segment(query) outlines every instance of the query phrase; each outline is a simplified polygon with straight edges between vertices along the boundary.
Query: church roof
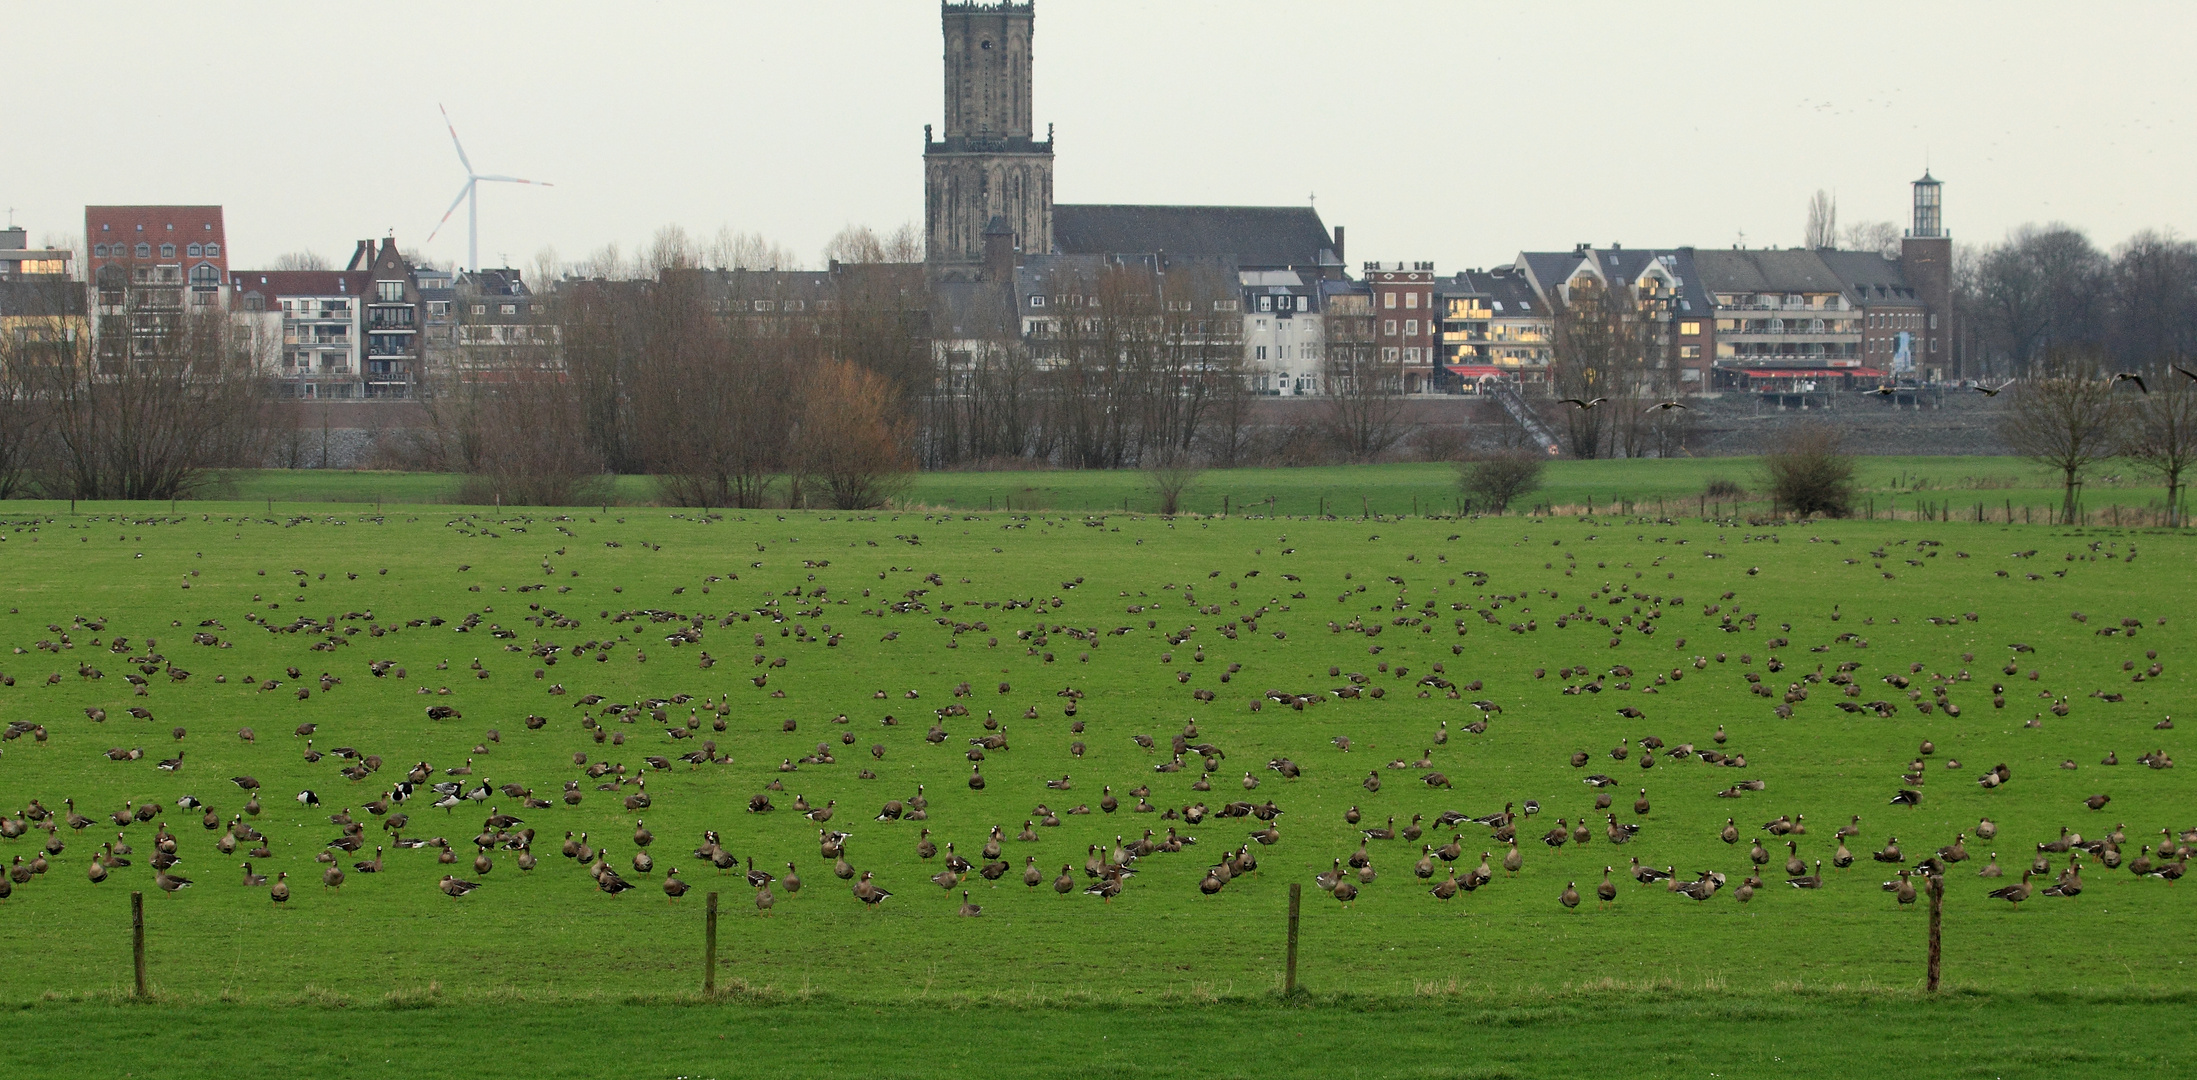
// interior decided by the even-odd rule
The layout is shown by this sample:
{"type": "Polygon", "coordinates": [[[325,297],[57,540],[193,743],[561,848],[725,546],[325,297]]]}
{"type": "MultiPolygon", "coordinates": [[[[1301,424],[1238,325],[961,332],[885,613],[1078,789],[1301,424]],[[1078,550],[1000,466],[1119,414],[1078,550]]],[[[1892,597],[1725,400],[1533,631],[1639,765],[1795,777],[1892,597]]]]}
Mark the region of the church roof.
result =
{"type": "Polygon", "coordinates": [[[1053,207],[1053,245],[1056,253],[1069,255],[1167,252],[1171,255],[1231,256],[1244,268],[1310,267],[1335,258],[1332,240],[1316,211],[1308,207],[1117,205],[1061,205],[1053,207]]]}

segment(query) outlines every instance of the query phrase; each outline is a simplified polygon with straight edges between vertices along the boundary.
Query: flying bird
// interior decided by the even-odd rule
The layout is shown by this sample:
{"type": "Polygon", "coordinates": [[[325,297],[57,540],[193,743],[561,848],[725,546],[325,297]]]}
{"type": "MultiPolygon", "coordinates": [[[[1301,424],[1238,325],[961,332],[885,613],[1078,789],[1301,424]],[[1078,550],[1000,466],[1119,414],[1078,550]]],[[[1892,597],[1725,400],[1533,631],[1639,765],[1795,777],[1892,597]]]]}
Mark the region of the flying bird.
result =
{"type": "Polygon", "coordinates": [[[1560,403],[1570,404],[1582,409],[1592,409],[1606,401],[1607,397],[1598,397],[1591,400],[1582,400],[1575,398],[1559,399],[1560,403]]]}
{"type": "Polygon", "coordinates": [[[1673,409],[1688,409],[1688,406],[1680,402],[1673,400],[1658,403],[1644,410],[1644,414],[1673,409]]]}
{"type": "Polygon", "coordinates": [[[1979,385],[1972,388],[1988,397],[1994,397],[2014,385],[2017,380],[2009,380],[1996,388],[1979,385]]]}
{"type": "Polygon", "coordinates": [[[2110,385],[2124,380],[2134,382],[2141,392],[2148,394],[2148,387],[2140,376],[2131,372],[2117,372],[2108,380],[2110,385]]]}

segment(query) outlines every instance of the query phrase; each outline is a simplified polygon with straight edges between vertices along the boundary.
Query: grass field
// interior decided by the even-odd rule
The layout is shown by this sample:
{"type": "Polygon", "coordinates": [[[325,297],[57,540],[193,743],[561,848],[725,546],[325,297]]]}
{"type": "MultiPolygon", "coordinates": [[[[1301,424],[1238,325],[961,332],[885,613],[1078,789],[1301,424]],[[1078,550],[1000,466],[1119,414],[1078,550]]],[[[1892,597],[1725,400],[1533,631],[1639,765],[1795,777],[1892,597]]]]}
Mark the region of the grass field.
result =
{"type": "MultiPolygon", "coordinates": [[[[1444,463],[1212,470],[1202,474],[1184,500],[1184,511],[1204,515],[1255,513],[1285,516],[1449,514],[1460,508],[1455,471],[1444,463]]],[[[1739,516],[1770,509],[1758,458],[1655,459],[1550,462],[1542,488],[1515,507],[1678,516],[1739,516]],[[1737,483],[1747,494],[1712,502],[1703,494],[1715,479],[1737,483]]],[[[1978,512],[2002,524],[2008,512],[2042,523],[2061,500],[2058,476],[2017,458],[1977,457],[1860,457],[1858,512],[1910,520],[1922,514],[1972,520],[1978,512]]],[[[905,497],[910,507],[989,511],[1151,512],[1159,502],[1149,478],[1136,470],[1046,471],[919,473],[905,497]]],[[[260,502],[264,513],[359,503],[457,503],[464,478],[450,474],[306,470],[264,470],[224,474],[205,493],[209,499],[260,502]]],[[[2083,504],[2096,523],[2112,522],[2113,507],[2139,511],[2164,505],[2165,492],[2148,476],[2116,464],[2097,469],[2083,492],[2083,504]]],[[[628,507],[653,503],[656,489],[648,476],[620,476],[613,488],[628,507]]]]}
{"type": "MultiPolygon", "coordinates": [[[[330,1074],[373,1073],[370,1047],[467,1045],[522,1000],[546,1076],[599,1064],[576,1033],[617,1015],[667,1048],[644,1070],[706,1076],[702,1061],[754,1061],[787,1074],[838,1071],[844,1047],[868,1047],[893,1075],[945,1072],[988,1043],[1027,1049],[1033,1071],[1249,1072],[1283,1026],[1269,1004],[1279,988],[1288,884],[1305,884],[1301,980],[1326,1005],[1306,1015],[1305,1044],[1343,1056],[1366,1008],[1399,1048],[1388,1058],[1331,1062],[1369,1075],[1592,1073],[1629,1045],[1654,1055],[1629,1072],[1700,1075],[1693,1066],[1763,1047],[1849,1070],[1880,1055],[1822,1045],[1859,1026],[1978,1076],[2164,1070],[2159,1041],[2046,1036],[2154,1029],[2186,1016],[2188,887],[2087,865],[2080,897],[2032,899],[2017,909],[1987,891],[2010,882],[2063,826],[2096,838],[2125,823],[2125,855],[2192,826],[2190,786],[2135,759],[2179,743],[2154,724],[2189,700],[2187,537],[2152,531],[1879,521],[1778,528],[1614,518],[1318,521],[1027,514],[723,514],[709,519],[660,509],[504,515],[398,505],[269,517],[263,504],[7,505],[0,721],[44,725],[0,746],[0,806],[12,813],[35,800],[97,820],[0,905],[0,1000],[87,1032],[189,1026],[194,1054],[219,1062],[239,1055],[230,1033],[274,1025],[330,1074]],[[1460,873],[1507,849],[1472,825],[1366,844],[1376,876],[1349,905],[1311,886],[1370,826],[1536,800],[1518,872],[1444,903],[1412,872],[1424,845],[1461,838],[1460,873]],[[1868,854],[1896,834],[1910,864],[1964,832],[1975,859],[1951,869],[1943,937],[1952,1004],[1922,1005],[1923,904],[1903,908],[1868,854]],[[422,788],[404,835],[448,838],[462,861],[438,866],[434,849],[388,851],[378,874],[351,871],[389,832],[365,808],[418,761],[440,782],[521,784],[553,804],[524,810],[503,793],[438,811],[422,788]],[[261,781],[262,874],[285,871],[295,899],[278,908],[223,855],[186,795],[235,816],[239,774],[261,781]],[[1203,896],[1198,883],[1258,821],[1136,813],[1131,790],[1147,785],[1155,810],[1273,799],[1280,836],[1255,871],[1203,896]],[[152,887],[153,823],[120,829],[134,863],[91,884],[85,869],[129,802],[161,806],[193,886],[171,896],[152,887]],[[1723,871],[1736,886],[1751,838],[1776,850],[1751,904],[1728,888],[1702,903],[1633,883],[1630,858],[1679,872],[1723,871]],[[762,1011],[694,1012],[620,1004],[693,993],[701,981],[702,893],[722,894],[719,978],[762,1011]],[[1199,840],[1137,861],[1119,897],[1082,894],[1087,851],[1172,827],[1199,840]],[[690,855],[707,828],[740,858],[782,874],[791,861],[806,886],[759,918],[740,872],[718,872],[690,855]],[[818,856],[818,826],[791,809],[834,800],[848,860],[895,895],[872,910],[818,856]],[[150,1010],[98,1003],[130,985],[128,892],[146,892],[151,981],[170,1004],[150,1010]],[[522,872],[509,850],[475,874],[473,836],[492,807],[526,819],[540,865],[522,872]],[[917,831],[981,862],[995,825],[1011,870],[996,882],[971,874],[948,890],[929,881],[944,856],[919,857],[917,831]],[[1222,753],[1207,793],[1166,772],[1168,738],[1189,722],[1222,753]],[[1783,885],[1785,849],[1757,827],[1781,815],[1806,815],[1802,856],[1824,860],[1825,887],[1783,885]],[[441,1003],[378,1044],[344,1046],[351,1008],[441,1003]],[[568,829],[636,886],[607,896],[559,848],[568,829]],[[341,856],[341,889],[323,888],[317,861],[348,807],[367,849],[341,856]],[[1802,674],[1855,662],[1856,699],[1819,682],[1782,719],[1772,711],[1802,674]],[[1745,769],[1666,752],[1641,769],[1639,740],[1746,753],[1745,769]],[[893,1017],[867,1039],[823,1035],[833,1016],[875,1006],[893,1017]],[[988,752],[972,791],[968,745],[989,710],[1012,748],[988,752]],[[351,747],[387,764],[359,783],[312,748],[351,747]],[[1959,715],[1930,712],[1880,679],[1910,678],[1922,705],[1939,675],[1959,715]],[[678,756],[706,737],[729,760],[649,769],[645,755],[678,756]],[[624,788],[601,792],[572,756],[628,766],[624,788]],[[924,784],[930,820],[870,820],[924,784]],[[1925,738],[1920,805],[1888,805],[1925,738]],[[1596,825],[1586,845],[1538,839],[1558,816],[1596,825]],[[1862,832],[1832,869],[1833,828],[1859,814],[1862,832]],[[1033,843],[1014,839],[1042,802],[1061,814],[1033,843]],[[654,834],[651,873],[633,871],[638,816],[654,834]],[[1586,1023],[1609,1041],[1573,1048],[1549,1037],[1586,1023]],[[1597,813],[1583,774],[1606,772],[1614,805],[1597,813]],[[1266,690],[1314,696],[1304,710],[1250,703],[1266,690]],[[654,717],[604,707],[692,694],[654,717]],[[670,902],[657,887],[675,865],[696,891],[670,902]],[[436,889],[444,872],[482,883],[453,900],[436,889]],[[1619,870],[1608,910],[1593,899],[1604,866],[1619,870]],[[2013,780],[1992,791],[1974,779],[2005,762],[2013,780]],[[779,767],[827,744],[838,762],[779,767]],[[1611,844],[1603,815],[1642,830],[1611,844]],[[1304,767],[1294,781],[1265,766],[1286,755],[1304,767]],[[620,804],[646,772],[646,810],[620,804]],[[716,1059],[715,1032],[752,1048],[716,1059]],[[726,732],[711,731],[709,704],[727,702],[726,732]],[[1889,718],[1833,702],[1889,702],[1889,718]],[[583,716],[626,740],[597,744],[583,716]],[[1734,799],[1717,794],[1744,779],[1765,784],[1734,799]],[[1989,815],[2002,830],[1991,844],[1973,834],[1989,815]]],[[[67,1074],[83,1039],[45,1039],[38,1059],[67,1074]]],[[[42,826],[0,848],[28,863],[48,836],[42,826]]]]}

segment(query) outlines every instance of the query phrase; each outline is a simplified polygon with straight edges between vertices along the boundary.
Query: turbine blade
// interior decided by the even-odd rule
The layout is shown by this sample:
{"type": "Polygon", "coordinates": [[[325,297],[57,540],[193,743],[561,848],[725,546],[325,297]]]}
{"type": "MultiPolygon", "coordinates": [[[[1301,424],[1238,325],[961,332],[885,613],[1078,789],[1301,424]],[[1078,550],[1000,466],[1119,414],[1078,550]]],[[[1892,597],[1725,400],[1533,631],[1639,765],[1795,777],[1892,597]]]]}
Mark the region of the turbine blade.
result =
{"type": "Polygon", "coordinates": [[[555,186],[549,182],[537,181],[501,175],[480,175],[473,178],[477,180],[508,182],[538,186],[555,186]]]}
{"type": "Polygon", "coordinates": [[[471,176],[473,171],[469,160],[455,131],[454,122],[450,120],[446,109],[438,103],[438,108],[442,113],[457,152],[466,171],[471,176]]]}
{"type": "Polygon", "coordinates": [[[474,185],[474,180],[469,178],[468,182],[462,186],[452,204],[431,232],[425,243],[431,243],[443,225],[447,223],[456,210],[464,201],[474,185]]]}

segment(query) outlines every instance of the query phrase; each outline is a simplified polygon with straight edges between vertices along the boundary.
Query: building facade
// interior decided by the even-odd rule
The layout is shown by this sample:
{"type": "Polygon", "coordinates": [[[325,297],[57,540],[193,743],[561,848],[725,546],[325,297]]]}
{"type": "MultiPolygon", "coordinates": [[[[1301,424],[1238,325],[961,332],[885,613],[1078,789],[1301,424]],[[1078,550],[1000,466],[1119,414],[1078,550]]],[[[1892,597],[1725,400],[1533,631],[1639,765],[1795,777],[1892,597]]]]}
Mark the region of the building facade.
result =
{"type": "Polygon", "coordinates": [[[11,226],[0,230],[0,280],[8,280],[20,277],[70,277],[75,253],[69,249],[29,248],[26,229],[11,226]]]}

